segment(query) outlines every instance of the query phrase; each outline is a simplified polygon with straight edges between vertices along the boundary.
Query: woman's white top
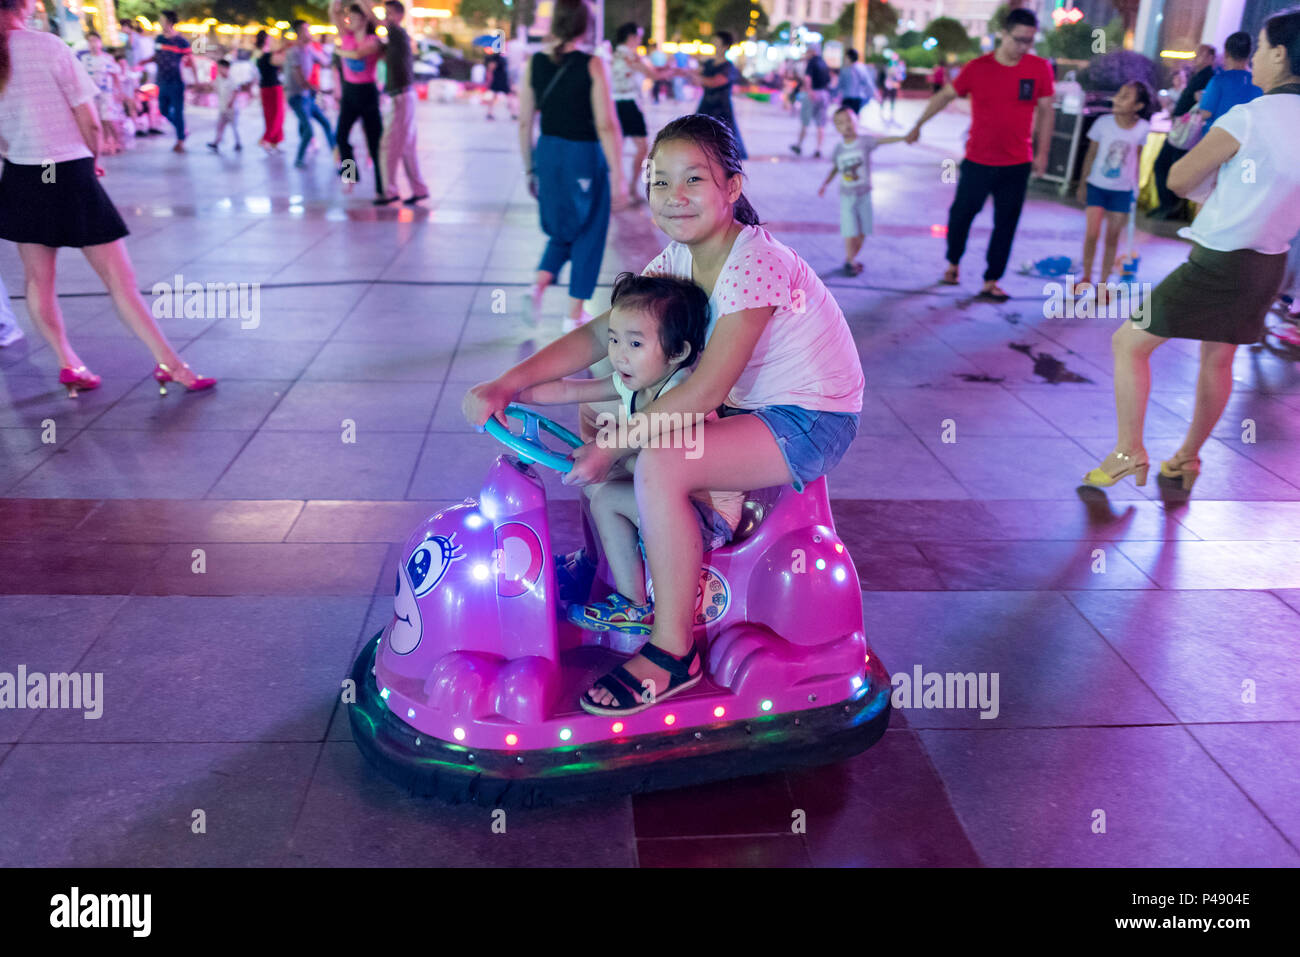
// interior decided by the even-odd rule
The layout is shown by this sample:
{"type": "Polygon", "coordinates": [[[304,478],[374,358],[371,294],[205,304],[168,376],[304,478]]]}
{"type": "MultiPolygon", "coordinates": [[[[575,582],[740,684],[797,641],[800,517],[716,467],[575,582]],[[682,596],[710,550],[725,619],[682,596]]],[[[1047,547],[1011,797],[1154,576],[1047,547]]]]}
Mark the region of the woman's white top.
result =
{"type": "Polygon", "coordinates": [[[0,153],[8,162],[20,165],[38,165],[87,158],[93,155],[83,138],[74,117],[73,108],[94,100],[98,92],[95,84],[64,41],[54,34],[14,28],[7,36],[11,68],[9,80],[0,94],[0,153]]]}
{"type": "Polygon", "coordinates": [[[1267,94],[1233,107],[1215,122],[1212,128],[1224,130],[1242,145],[1235,154],[1219,168],[1213,190],[1191,225],[1180,230],[1178,234],[1212,250],[1227,251],[1251,249],[1268,254],[1286,253],[1300,229],[1300,94],[1267,94]]]}

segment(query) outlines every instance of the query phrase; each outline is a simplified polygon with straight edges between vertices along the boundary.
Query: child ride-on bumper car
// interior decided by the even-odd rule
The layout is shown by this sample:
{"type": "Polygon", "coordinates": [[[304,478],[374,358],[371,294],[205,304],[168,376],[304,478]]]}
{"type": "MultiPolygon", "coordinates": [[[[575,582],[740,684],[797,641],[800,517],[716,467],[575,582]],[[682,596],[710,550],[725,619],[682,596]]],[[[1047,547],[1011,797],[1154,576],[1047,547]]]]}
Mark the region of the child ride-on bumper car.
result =
{"type": "Polygon", "coordinates": [[[525,433],[516,436],[491,419],[486,430],[518,454],[497,456],[477,499],[442,510],[424,521],[407,540],[396,569],[394,617],[364,648],[354,663],[355,701],[348,705],[353,736],[363,753],[381,772],[413,793],[492,806],[532,806],[580,796],[644,792],[845,759],[875,744],[889,724],[890,679],[865,639],[857,572],[832,523],[824,477],[798,493],[788,486],[751,492],[733,543],[704,554],[694,628],[707,676],[695,687],[644,711],[620,717],[595,716],[580,709],[580,697],[594,680],[637,649],[645,638],[579,629],[558,613],[545,489],[534,463],[567,472],[572,461],[542,445],[539,428],[576,448],[582,441],[558,424],[517,405],[506,412],[525,421],[525,433]]]}

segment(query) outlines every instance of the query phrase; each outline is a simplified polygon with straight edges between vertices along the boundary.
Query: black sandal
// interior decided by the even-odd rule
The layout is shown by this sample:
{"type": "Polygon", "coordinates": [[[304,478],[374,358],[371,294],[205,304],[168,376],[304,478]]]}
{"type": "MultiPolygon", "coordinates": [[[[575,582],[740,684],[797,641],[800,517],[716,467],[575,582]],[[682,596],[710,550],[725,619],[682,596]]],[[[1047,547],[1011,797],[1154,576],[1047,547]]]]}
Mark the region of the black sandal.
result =
{"type": "Polygon", "coordinates": [[[689,655],[679,658],[647,642],[640,650],[641,655],[670,674],[669,688],[646,700],[642,684],[627,669],[620,665],[596,681],[592,687],[603,689],[615,697],[618,707],[609,707],[595,704],[586,691],[581,695],[580,705],[588,713],[601,716],[636,714],[680,692],[695,686],[703,677],[703,668],[693,676],[689,670],[699,656],[698,646],[693,646],[689,655]]]}
{"type": "Polygon", "coordinates": [[[1001,289],[998,285],[994,284],[991,289],[982,289],[980,293],[975,297],[977,300],[1000,303],[1004,303],[1010,300],[1011,296],[1001,289]]]}

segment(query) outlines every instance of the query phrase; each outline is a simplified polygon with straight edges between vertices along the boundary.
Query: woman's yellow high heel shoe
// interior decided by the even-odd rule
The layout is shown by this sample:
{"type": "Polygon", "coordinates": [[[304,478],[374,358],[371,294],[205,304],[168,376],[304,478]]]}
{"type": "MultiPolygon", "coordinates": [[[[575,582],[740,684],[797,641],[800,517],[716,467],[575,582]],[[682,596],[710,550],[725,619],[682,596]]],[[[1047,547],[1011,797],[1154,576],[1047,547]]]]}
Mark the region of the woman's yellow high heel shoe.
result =
{"type": "Polygon", "coordinates": [[[1199,457],[1180,460],[1176,453],[1175,457],[1161,462],[1160,473],[1163,477],[1175,481],[1181,481],[1183,492],[1190,492],[1200,473],[1201,461],[1199,457]]]}
{"type": "Polygon", "coordinates": [[[1084,477],[1084,483],[1096,487],[1112,487],[1128,475],[1134,475],[1137,486],[1145,486],[1149,468],[1149,461],[1144,458],[1139,462],[1137,456],[1116,451],[1111,454],[1119,461],[1121,467],[1112,474],[1104,470],[1100,465],[1087,473],[1084,477]]]}

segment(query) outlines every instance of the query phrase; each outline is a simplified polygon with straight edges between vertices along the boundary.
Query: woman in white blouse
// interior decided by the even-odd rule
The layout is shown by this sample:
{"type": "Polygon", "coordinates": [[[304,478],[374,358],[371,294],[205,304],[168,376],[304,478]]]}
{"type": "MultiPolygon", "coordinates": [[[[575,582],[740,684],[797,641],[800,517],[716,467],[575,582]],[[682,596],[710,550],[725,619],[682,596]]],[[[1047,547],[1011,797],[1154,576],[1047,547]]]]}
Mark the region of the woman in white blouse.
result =
{"type": "Polygon", "coordinates": [[[1300,36],[1300,9],[1273,15],[1261,30],[1252,65],[1254,81],[1266,94],[1236,106],[1220,117],[1199,143],[1169,170],[1168,185],[1176,194],[1205,202],[1197,218],[1179,233],[1194,243],[1188,260],[1155,288],[1141,312],[1125,322],[1112,337],[1118,432],[1116,448],[1083,479],[1089,485],[1108,486],[1131,474],[1143,485],[1148,471],[1148,458],[1141,438],[1150,386],[1150,353],[1172,337],[1202,341],[1201,357],[1193,420],[1180,448],[1160,466],[1161,475],[1189,492],[1201,469],[1199,453],[1226,406],[1233,388],[1232,367],[1237,345],[1257,343],[1263,334],[1265,316],[1283,281],[1290,244],[1300,230],[1300,36]]]}

